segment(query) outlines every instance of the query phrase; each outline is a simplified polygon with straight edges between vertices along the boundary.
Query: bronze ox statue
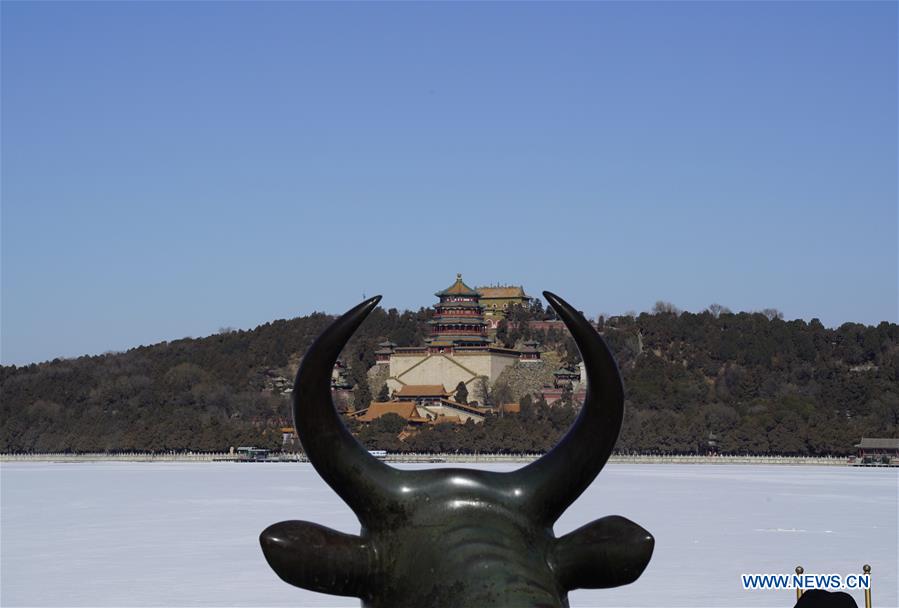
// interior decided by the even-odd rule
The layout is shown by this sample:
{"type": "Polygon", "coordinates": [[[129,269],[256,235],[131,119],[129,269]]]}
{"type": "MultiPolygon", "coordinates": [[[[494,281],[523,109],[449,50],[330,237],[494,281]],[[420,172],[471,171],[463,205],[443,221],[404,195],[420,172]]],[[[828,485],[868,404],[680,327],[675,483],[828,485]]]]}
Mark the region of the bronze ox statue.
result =
{"type": "Polygon", "coordinates": [[[350,507],[363,525],[359,535],[346,534],[306,521],[284,521],[268,527],[259,537],[265,558],[281,579],[293,585],[318,592],[361,598],[363,606],[424,608],[461,607],[565,607],[569,590],[581,588],[609,588],[634,582],[648,565],[655,539],[640,526],[620,516],[606,516],[557,539],[553,532],[554,523],[596,477],[608,459],[617,440],[623,417],[623,390],[617,366],[605,343],[587,320],[562,299],[546,291],[544,295],[573,335],[587,368],[588,388],[584,405],[572,428],[553,450],[525,467],[506,473],[454,468],[400,471],[375,458],[355,440],[342,423],[330,398],[331,371],[342,348],[380,300],[379,296],[363,302],[335,321],[311,346],[298,372],[293,395],[294,424],[306,453],[318,473],[350,507]]]}

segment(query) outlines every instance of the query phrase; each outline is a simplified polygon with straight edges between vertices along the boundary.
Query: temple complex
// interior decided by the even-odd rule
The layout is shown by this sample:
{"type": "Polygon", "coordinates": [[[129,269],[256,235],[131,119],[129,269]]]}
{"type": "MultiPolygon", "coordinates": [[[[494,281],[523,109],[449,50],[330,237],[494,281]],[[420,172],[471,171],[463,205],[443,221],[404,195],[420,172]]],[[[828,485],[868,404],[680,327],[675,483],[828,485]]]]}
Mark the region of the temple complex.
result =
{"type": "MultiPolygon", "coordinates": [[[[428,385],[454,388],[462,381],[473,399],[483,401],[483,391],[494,383],[504,369],[519,361],[539,361],[540,355],[535,344],[528,344],[523,351],[505,348],[493,342],[488,333],[489,322],[485,318],[485,306],[481,302],[481,291],[492,288],[473,289],[464,283],[459,273],[454,284],[435,294],[439,301],[435,304],[433,317],[429,322],[429,334],[423,345],[415,347],[398,347],[390,341],[381,342],[375,352],[376,365],[388,366],[386,385],[392,393],[401,392],[406,385],[428,385]]],[[[493,298],[491,314],[506,310],[500,303],[504,298],[509,301],[529,299],[519,287],[515,294],[509,293],[501,297],[495,292],[487,292],[489,298],[493,298]]]]}

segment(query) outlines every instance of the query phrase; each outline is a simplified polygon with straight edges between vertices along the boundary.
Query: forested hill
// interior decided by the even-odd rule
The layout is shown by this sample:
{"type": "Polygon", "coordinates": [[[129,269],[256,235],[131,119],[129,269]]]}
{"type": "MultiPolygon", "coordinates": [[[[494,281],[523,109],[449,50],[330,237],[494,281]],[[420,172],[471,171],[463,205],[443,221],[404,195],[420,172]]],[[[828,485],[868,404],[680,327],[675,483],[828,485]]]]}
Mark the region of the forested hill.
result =
{"type": "Polygon", "coordinates": [[[728,453],[848,454],[862,436],[899,437],[899,326],[884,322],[875,327],[848,323],[835,330],[827,329],[818,321],[785,321],[758,313],[722,314],[717,317],[708,313],[650,314],[615,319],[615,326],[603,332],[622,365],[627,398],[634,406],[626,417],[619,450],[683,452],[712,432],[721,450],[728,453]]]}
{"type": "MultiPolygon", "coordinates": [[[[862,436],[899,436],[899,325],[883,323],[875,327],[851,324],[828,330],[818,322],[784,321],[774,315],[723,312],[683,313],[662,309],[655,313],[599,319],[599,327],[618,358],[623,373],[628,405],[619,451],[693,453],[707,450],[710,434],[723,453],[847,454],[862,436]]],[[[0,369],[0,452],[223,450],[236,445],[281,445],[280,425],[289,424],[289,400],[270,382],[273,377],[291,378],[304,351],[333,318],[323,314],[269,323],[250,331],[227,331],[206,338],[178,340],[106,355],[0,369]]],[[[402,443],[396,437],[395,421],[369,425],[360,435],[373,448],[451,450],[542,450],[552,444],[571,420],[574,408],[548,407],[526,398],[521,416],[489,417],[483,425],[439,425],[402,443]]],[[[407,312],[377,309],[344,351],[351,378],[362,386],[377,343],[387,338],[401,346],[420,344],[432,309],[407,312]]],[[[527,322],[552,316],[540,307],[515,310],[499,334],[508,345],[534,337],[572,363],[576,355],[570,338],[555,330],[533,330],[527,322]]]]}
{"type": "MultiPolygon", "coordinates": [[[[272,374],[292,378],[302,354],[335,317],[318,313],[306,317],[270,322],[249,331],[226,331],[204,338],[190,338],[135,348],[127,352],[53,361],[21,367],[0,366],[0,452],[113,451],[162,451],[175,450],[222,451],[237,445],[281,446],[280,427],[290,423],[289,400],[270,388],[272,374]]],[[[350,363],[353,379],[365,378],[365,372],[374,360],[373,352],[379,338],[387,335],[399,343],[420,343],[431,310],[423,308],[419,313],[376,310],[353,338],[341,356],[350,363]]]]}

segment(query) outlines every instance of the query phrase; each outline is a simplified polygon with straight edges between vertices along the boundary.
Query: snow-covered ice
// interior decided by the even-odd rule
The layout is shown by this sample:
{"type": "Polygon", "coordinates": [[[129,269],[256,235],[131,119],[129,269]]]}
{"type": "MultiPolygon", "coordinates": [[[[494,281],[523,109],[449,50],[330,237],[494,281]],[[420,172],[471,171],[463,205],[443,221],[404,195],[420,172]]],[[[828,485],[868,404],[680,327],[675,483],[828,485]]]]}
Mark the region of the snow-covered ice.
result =
{"type": "MultiPolygon", "coordinates": [[[[4,463],[0,468],[2,499],[0,515],[0,606],[359,606],[357,600],[306,592],[283,583],[268,567],[258,546],[258,534],[270,524],[287,519],[304,519],[356,534],[357,519],[307,464],[161,463],[4,463]]],[[[635,584],[617,589],[576,591],[569,595],[572,606],[685,607],[787,607],[794,602],[793,591],[743,591],[740,573],[792,572],[797,564],[814,573],[858,573],[865,562],[872,565],[873,597],[876,608],[897,607],[897,498],[899,470],[801,466],[691,465],[610,465],[557,523],[556,534],[566,533],[604,515],[621,514],[644,526],[656,537],[656,549],[648,569],[635,584]]],[[[512,470],[516,465],[480,465],[491,470],[512,470]]],[[[852,592],[862,606],[862,592],[852,592]]]]}

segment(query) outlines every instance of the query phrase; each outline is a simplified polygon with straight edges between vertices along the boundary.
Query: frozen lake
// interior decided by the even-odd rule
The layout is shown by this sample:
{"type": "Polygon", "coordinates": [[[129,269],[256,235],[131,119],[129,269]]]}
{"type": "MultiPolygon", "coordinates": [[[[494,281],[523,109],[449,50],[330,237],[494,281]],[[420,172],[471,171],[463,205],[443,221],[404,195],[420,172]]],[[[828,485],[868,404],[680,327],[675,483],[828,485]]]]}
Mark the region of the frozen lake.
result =
{"type": "MultiPolygon", "coordinates": [[[[307,464],[165,463],[5,463],[0,466],[0,606],[132,607],[144,606],[359,606],[356,600],[307,592],[284,584],[267,566],[258,544],[258,534],[270,524],[287,519],[305,519],[351,533],[358,533],[357,519],[307,464]]],[[[873,602],[876,608],[897,607],[897,537],[899,470],[801,466],[681,465],[610,465],[559,521],[555,530],[559,536],[604,515],[621,514],[647,528],[656,538],[655,556],[637,583],[619,589],[576,591],[570,594],[571,606],[686,607],[792,607],[793,591],[743,591],[740,573],[790,572],[800,563],[808,573],[859,573],[864,562],[872,564],[873,602]]],[[[477,467],[506,472],[519,465],[481,465],[477,467]]],[[[852,592],[863,607],[861,592],[852,592]]]]}

